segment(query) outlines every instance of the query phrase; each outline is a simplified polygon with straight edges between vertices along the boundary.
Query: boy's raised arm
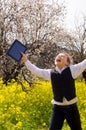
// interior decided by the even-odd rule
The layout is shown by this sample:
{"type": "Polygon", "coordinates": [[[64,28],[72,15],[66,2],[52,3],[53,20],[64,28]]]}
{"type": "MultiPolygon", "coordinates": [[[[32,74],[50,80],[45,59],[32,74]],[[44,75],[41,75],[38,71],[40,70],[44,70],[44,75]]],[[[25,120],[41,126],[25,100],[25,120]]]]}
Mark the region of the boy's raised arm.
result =
{"type": "Polygon", "coordinates": [[[22,57],[21,60],[24,64],[25,62],[25,65],[27,68],[28,69],[34,74],[45,79],[46,80],[51,80],[50,76],[51,70],[52,69],[41,69],[36,66],[29,61],[26,55],[27,54],[22,53],[22,57]]]}

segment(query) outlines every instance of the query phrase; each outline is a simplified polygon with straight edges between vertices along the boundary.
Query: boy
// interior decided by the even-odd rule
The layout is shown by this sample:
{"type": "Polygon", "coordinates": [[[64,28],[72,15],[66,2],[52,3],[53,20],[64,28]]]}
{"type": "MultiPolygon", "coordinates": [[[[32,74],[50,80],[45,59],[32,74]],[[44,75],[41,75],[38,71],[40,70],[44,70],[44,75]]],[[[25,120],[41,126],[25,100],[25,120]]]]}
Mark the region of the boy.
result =
{"type": "Polygon", "coordinates": [[[39,76],[44,78],[45,80],[49,80],[51,81],[54,98],[52,101],[53,107],[53,109],[51,121],[49,130],[61,130],[63,125],[64,120],[66,119],[69,126],[70,126],[71,130],[82,130],[81,125],[80,117],[78,109],[76,104],[78,100],[77,96],[76,98],[75,84],[75,80],[86,68],[86,59],[79,63],[74,65],[71,64],[71,60],[69,55],[65,52],[62,52],[57,55],[55,59],[55,69],[41,69],[39,68],[34,65],[28,60],[26,55],[22,53],[22,62],[24,62],[27,68],[33,73],[39,76]]]}

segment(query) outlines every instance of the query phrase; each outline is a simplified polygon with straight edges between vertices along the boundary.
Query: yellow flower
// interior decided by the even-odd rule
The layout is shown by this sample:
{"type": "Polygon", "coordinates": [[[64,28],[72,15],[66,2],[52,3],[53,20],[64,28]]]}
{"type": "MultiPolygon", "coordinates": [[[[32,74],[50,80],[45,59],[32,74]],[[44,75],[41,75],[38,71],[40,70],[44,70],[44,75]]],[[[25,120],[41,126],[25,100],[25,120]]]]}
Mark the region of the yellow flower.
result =
{"type": "Polygon", "coordinates": [[[0,103],[3,103],[4,99],[5,100],[3,95],[0,95],[0,103]]]}
{"type": "Polygon", "coordinates": [[[20,120],[15,126],[15,128],[22,128],[22,122],[20,120]]]}

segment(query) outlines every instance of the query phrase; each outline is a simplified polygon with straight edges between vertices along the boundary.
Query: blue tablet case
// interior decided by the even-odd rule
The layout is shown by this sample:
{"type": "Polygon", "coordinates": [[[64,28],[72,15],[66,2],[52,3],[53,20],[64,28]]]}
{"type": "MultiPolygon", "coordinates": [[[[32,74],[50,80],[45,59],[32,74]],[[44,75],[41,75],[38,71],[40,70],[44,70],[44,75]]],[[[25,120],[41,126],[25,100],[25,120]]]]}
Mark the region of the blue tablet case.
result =
{"type": "Polygon", "coordinates": [[[22,56],[21,53],[22,51],[24,54],[27,49],[27,47],[20,42],[21,41],[15,40],[9,49],[8,48],[7,55],[8,55],[14,59],[15,60],[19,62],[20,61],[22,56]]]}

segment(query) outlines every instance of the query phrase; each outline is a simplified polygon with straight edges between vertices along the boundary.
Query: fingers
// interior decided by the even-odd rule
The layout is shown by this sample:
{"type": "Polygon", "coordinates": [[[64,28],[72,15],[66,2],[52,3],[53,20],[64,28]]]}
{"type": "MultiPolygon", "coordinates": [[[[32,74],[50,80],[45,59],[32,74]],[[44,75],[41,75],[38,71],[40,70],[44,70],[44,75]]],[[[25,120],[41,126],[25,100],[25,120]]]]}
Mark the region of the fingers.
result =
{"type": "Polygon", "coordinates": [[[22,51],[21,53],[22,57],[21,56],[21,61],[25,63],[27,60],[27,58],[26,53],[25,55],[22,51]]]}
{"type": "Polygon", "coordinates": [[[22,56],[25,55],[22,51],[21,54],[22,56]]]}

